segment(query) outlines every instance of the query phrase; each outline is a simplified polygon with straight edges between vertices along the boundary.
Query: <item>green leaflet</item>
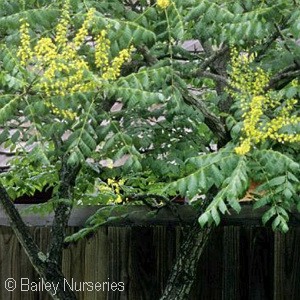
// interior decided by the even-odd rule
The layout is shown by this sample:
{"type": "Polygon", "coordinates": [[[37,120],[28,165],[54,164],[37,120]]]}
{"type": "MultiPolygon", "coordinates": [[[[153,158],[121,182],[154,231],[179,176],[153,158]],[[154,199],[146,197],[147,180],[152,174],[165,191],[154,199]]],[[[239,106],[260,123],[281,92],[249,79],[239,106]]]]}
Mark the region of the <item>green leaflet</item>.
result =
{"type": "Polygon", "coordinates": [[[134,88],[139,89],[142,91],[148,90],[152,88],[156,85],[161,86],[162,84],[166,79],[173,71],[169,66],[164,66],[166,67],[152,68],[144,68],[138,72],[130,74],[131,75],[121,77],[115,81],[116,86],[131,88],[136,87],[134,88]]]}
{"type": "Polygon", "coordinates": [[[231,176],[227,178],[228,185],[222,187],[207,208],[204,213],[207,216],[202,218],[200,216],[199,222],[201,221],[200,225],[204,227],[211,217],[217,225],[220,223],[220,218],[219,211],[223,214],[227,211],[227,207],[228,205],[237,212],[239,212],[241,208],[238,200],[242,195],[246,188],[248,183],[247,166],[244,157],[240,157],[236,166],[231,176]]]}
{"type": "Polygon", "coordinates": [[[36,8],[34,9],[30,9],[23,11],[17,12],[7,16],[4,16],[0,17],[0,25],[1,31],[14,29],[14,31],[18,29],[20,24],[19,22],[21,18],[26,18],[30,24],[35,25],[39,24],[41,26],[50,28],[52,22],[56,20],[57,20],[58,17],[60,13],[60,9],[48,9],[42,8],[40,9],[36,8]]]}
{"type": "Polygon", "coordinates": [[[282,16],[281,11],[289,7],[290,3],[285,2],[279,3],[277,2],[272,5],[264,5],[261,7],[253,6],[246,9],[238,3],[231,4],[231,3],[219,5],[212,1],[201,1],[199,5],[196,6],[186,15],[185,20],[195,25],[195,35],[201,36],[206,39],[214,38],[214,42],[218,43],[226,41],[236,44],[243,44],[247,41],[253,41],[256,39],[261,39],[269,35],[270,32],[274,31],[274,22],[280,22],[282,16]]]}
{"type": "Polygon", "coordinates": [[[128,47],[130,43],[139,44],[143,43],[151,45],[155,42],[156,37],[154,33],[150,30],[142,26],[135,22],[127,20],[116,19],[108,18],[104,16],[97,12],[96,19],[96,26],[103,28],[103,26],[110,26],[111,31],[109,38],[115,41],[120,41],[117,43],[115,43],[113,55],[115,55],[124,48],[128,47]]]}
{"type": "Polygon", "coordinates": [[[237,157],[234,153],[231,153],[224,151],[216,153],[204,154],[187,160],[186,164],[192,164],[196,170],[192,172],[187,176],[183,177],[178,180],[171,183],[166,186],[165,191],[170,190],[178,189],[181,195],[188,195],[191,200],[195,195],[200,194],[205,194],[212,185],[215,184],[219,186],[223,183],[224,175],[222,170],[218,166],[222,165],[226,160],[230,160],[235,159],[232,163],[236,163],[237,157]]]}
{"type": "Polygon", "coordinates": [[[125,102],[128,106],[128,108],[132,108],[138,106],[141,108],[149,107],[149,105],[159,102],[163,101],[165,99],[163,95],[161,93],[157,92],[150,92],[135,88],[129,87],[123,87],[117,86],[117,83],[116,83],[107,88],[107,92],[110,97],[115,97],[120,98],[125,101],[125,102]]]}
{"type": "Polygon", "coordinates": [[[21,96],[17,95],[15,96],[9,100],[9,102],[4,105],[4,106],[0,108],[0,124],[4,124],[7,120],[11,119],[14,115],[14,113],[18,105],[21,100],[21,96]]]}

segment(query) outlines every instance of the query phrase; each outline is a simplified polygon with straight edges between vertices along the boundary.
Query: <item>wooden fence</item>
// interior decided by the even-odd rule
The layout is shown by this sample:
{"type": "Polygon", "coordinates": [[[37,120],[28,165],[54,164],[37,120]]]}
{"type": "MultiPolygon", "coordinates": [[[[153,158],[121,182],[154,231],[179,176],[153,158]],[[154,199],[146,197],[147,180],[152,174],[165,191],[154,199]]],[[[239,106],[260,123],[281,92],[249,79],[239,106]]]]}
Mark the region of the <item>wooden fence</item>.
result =
{"type": "MultiPolygon", "coordinates": [[[[78,298],[86,300],[94,299],[125,300],[158,300],[163,289],[180,245],[181,233],[181,227],[169,224],[162,226],[112,226],[100,228],[94,235],[68,247],[64,252],[64,273],[69,283],[80,288],[79,282],[92,282],[94,291],[89,290],[92,286],[85,286],[85,291],[78,292],[78,298]],[[95,291],[97,281],[102,284],[105,291],[95,291]],[[110,292],[107,285],[103,285],[106,281],[110,284],[110,292]]],[[[300,228],[294,227],[285,235],[278,233],[273,233],[271,229],[260,227],[256,225],[240,226],[225,224],[215,229],[199,263],[197,276],[193,289],[191,300],[196,299],[214,300],[223,299],[229,300],[242,299],[265,300],[269,299],[282,300],[300,300],[300,228]]],[[[0,299],[31,300],[35,299],[48,300],[47,292],[26,292],[28,282],[32,283],[34,287],[41,282],[9,226],[0,226],[0,299]],[[5,288],[5,281],[9,278],[15,278],[18,287],[12,292],[8,292],[5,288]],[[21,289],[20,283],[25,283],[21,289]]],[[[45,250],[49,239],[49,227],[34,226],[31,230],[38,244],[45,250]]],[[[69,233],[76,231],[78,227],[69,227],[69,233]]]]}

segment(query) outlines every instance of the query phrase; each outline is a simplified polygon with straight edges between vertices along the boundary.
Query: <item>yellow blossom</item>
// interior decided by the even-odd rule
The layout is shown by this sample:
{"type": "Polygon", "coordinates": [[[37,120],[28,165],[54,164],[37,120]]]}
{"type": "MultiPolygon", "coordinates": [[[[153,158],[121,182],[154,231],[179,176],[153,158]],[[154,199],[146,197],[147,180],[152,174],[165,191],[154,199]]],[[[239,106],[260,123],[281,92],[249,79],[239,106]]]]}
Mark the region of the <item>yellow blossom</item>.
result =
{"type": "Polygon", "coordinates": [[[45,101],[45,105],[50,109],[53,114],[62,117],[64,119],[74,120],[77,116],[78,115],[74,112],[70,110],[64,109],[58,109],[54,104],[49,101],[45,101]]]}
{"type": "Polygon", "coordinates": [[[57,54],[57,49],[56,45],[52,42],[51,38],[41,38],[37,43],[35,47],[34,48],[34,52],[36,57],[39,61],[43,61],[43,63],[48,63],[52,61],[56,58],[57,54]]]}
{"type": "Polygon", "coordinates": [[[17,55],[20,60],[20,64],[23,66],[26,66],[32,55],[30,44],[29,25],[24,19],[21,19],[22,24],[21,25],[20,30],[20,34],[21,44],[18,51],[17,55]]]}
{"type": "Polygon", "coordinates": [[[108,55],[110,47],[110,41],[107,37],[106,38],[107,34],[106,30],[102,30],[99,34],[96,40],[95,51],[95,63],[97,67],[103,69],[101,70],[106,71],[109,63],[108,55]]]}
{"type": "Polygon", "coordinates": [[[240,155],[244,155],[248,153],[250,150],[251,146],[250,139],[247,139],[243,141],[241,145],[235,148],[235,152],[240,155]]]}
{"type": "Polygon", "coordinates": [[[119,204],[123,202],[122,196],[121,193],[121,186],[124,185],[124,180],[118,180],[120,181],[113,179],[109,178],[107,181],[107,184],[110,190],[110,191],[114,193],[115,197],[111,199],[109,199],[108,204],[115,204],[113,203],[119,204]]]}
{"type": "Polygon", "coordinates": [[[157,6],[162,9],[166,9],[170,4],[170,0],[157,0],[157,6]]]}
{"type": "Polygon", "coordinates": [[[95,10],[96,9],[90,9],[87,14],[87,16],[82,25],[82,26],[77,33],[74,39],[74,43],[75,47],[80,47],[84,41],[84,40],[88,34],[88,29],[92,22],[94,16],[95,10]]]}
{"type": "MultiPolygon", "coordinates": [[[[252,145],[262,142],[268,139],[274,140],[281,143],[288,142],[295,142],[300,141],[300,134],[296,133],[292,134],[284,133],[283,128],[289,125],[294,125],[300,123],[300,117],[291,114],[297,102],[297,99],[289,99],[284,102],[282,100],[275,97],[272,91],[266,92],[265,89],[269,81],[269,77],[267,73],[260,68],[252,69],[250,64],[253,60],[254,56],[250,56],[239,54],[235,48],[232,52],[232,69],[230,73],[232,89],[228,91],[232,97],[240,101],[240,106],[243,112],[242,117],[244,118],[243,135],[240,146],[235,148],[236,154],[243,155],[250,151],[252,145]],[[265,111],[271,109],[275,110],[275,116],[271,119],[266,121],[265,111]]],[[[292,86],[296,86],[297,82],[292,82],[292,86]]]]}
{"type": "Polygon", "coordinates": [[[56,36],[55,41],[56,39],[56,44],[60,47],[64,47],[67,43],[67,37],[68,25],[70,20],[69,11],[69,2],[70,1],[66,0],[63,7],[62,11],[62,15],[60,19],[60,21],[56,27],[56,36]]]}
{"type": "MultiPolygon", "coordinates": [[[[69,0],[64,3],[62,14],[56,27],[56,34],[53,38],[45,37],[38,39],[33,51],[30,44],[29,25],[23,20],[21,24],[20,31],[21,41],[18,54],[21,64],[25,66],[31,58],[31,70],[37,74],[38,81],[34,86],[38,93],[47,97],[58,96],[63,97],[73,93],[94,91],[101,88],[101,81],[108,80],[114,80],[120,76],[122,64],[129,60],[133,48],[125,49],[121,50],[117,56],[110,59],[110,42],[107,36],[107,30],[103,29],[95,39],[95,57],[94,64],[99,70],[99,74],[92,73],[90,65],[86,57],[79,52],[81,46],[88,35],[88,30],[93,20],[95,9],[90,9],[87,13],[82,25],[72,40],[68,38],[68,28],[70,23],[69,6],[69,0]]],[[[59,116],[66,119],[73,120],[78,116],[70,109],[59,109],[52,103],[48,101],[47,105],[52,114],[59,116]]]]}
{"type": "Polygon", "coordinates": [[[118,77],[120,76],[121,68],[124,63],[125,62],[129,60],[133,48],[132,47],[130,48],[121,50],[117,57],[114,58],[112,62],[110,67],[107,68],[107,71],[103,73],[102,78],[108,80],[114,80],[118,77]]]}

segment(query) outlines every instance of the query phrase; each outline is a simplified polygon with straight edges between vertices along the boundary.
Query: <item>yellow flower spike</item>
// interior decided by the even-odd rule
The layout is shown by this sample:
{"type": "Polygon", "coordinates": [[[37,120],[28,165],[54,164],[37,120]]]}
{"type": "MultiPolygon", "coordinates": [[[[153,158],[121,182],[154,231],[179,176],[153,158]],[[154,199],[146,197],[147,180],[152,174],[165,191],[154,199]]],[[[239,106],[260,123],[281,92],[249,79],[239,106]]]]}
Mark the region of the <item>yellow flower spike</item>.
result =
{"type": "Polygon", "coordinates": [[[52,42],[51,38],[43,38],[39,40],[34,48],[34,51],[35,55],[40,63],[46,64],[50,63],[55,60],[55,59],[57,56],[57,49],[56,45],[52,42]]]}
{"type": "MultiPolygon", "coordinates": [[[[281,108],[281,110],[278,115],[264,125],[263,126],[261,122],[261,118],[263,115],[263,108],[267,109],[269,104],[275,102],[267,96],[259,96],[254,96],[251,101],[249,105],[249,109],[243,114],[244,122],[244,126],[243,131],[245,135],[245,138],[241,138],[242,142],[239,146],[235,148],[235,152],[240,155],[243,155],[249,152],[251,148],[251,143],[255,144],[263,141],[268,138],[276,141],[280,143],[291,142],[295,142],[300,141],[300,134],[296,134],[279,133],[280,129],[281,129],[285,126],[300,123],[300,117],[293,116],[289,115],[297,102],[297,99],[288,99],[285,106],[281,108]]],[[[278,101],[278,105],[280,104],[278,101]]]]}
{"type": "Polygon", "coordinates": [[[232,97],[240,100],[240,105],[242,112],[242,116],[244,120],[243,135],[240,146],[236,147],[235,150],[237,154],[243,155],[249,152],[252,144],[256,144],[269,138],[282,141],[285,139],[277,134],[279,129],[291,122],[288,118],[293,105],[293,101],[286,102],[288,103],[275,118],[269,122],[265,123],[263,121],[263,117],[265,109],[273,108],[273,109],[280,105],[280,99],[273,99],[270,93],[265,93],[265,88],[269,81],[269,76],[265,71],[260,68],[252,69],[250,64],[254,59],[254,55],[247,55],[239,53],[234,47],[231,52],[231,64],[232,68],[230,74],[232,89],[227,91],[232,97]]]}
{"type": "Polygon", "coordinates": [[[109,64],[109,61],[108,56],[109,58],[110,41],[107,37],[107,32],[106,30],[102,30],[99,34],[96,40],[95,53],[95,61],[96,67],[101,68],[105,71],[109,64]]]}
{"type": "Polygon", "coordinates": [[[62,15],[60,21],[56,27],[56,36],[55,40],[57,45],[62,48],[66,45],[68,41],[67,36],[68,29],[68,25],[70,21],[70,17],[69,13],[70,5],[69,0],[66,0],[63,6],[62,13],[62,15]]]}
{"type": "Polygon", "coordinates": [[[133,52],[133,47],[128,48],[130,49],[124,49],[119,52],[118,56],[114,58],[111,64],[111,67],[108,67],[107,71],[103,73],[102,78],[108,80],[115,80],[116,78],[120,76],[121,68],[124,63],[125,62],[129,60],[131,53],[132,50],[133,52]]]}
{"type": "Polygon", "coordinates": [[[122,203],[122,199],[121,195],[117,195],[117,198],[115,199],[115,203],[119,203],[117,204],[122,203]]]}
{"type": "Polygon", "coordinates": [[[32,52],[30,44],[29,25],[27,21],[23,19],[21,19],[20,36],[21,44],[18,51],[17,56],[20,60],[20,64],[25,67],[32,56],[32,52]]]}
{"type": "Polygon", "coordinates": [[[112,191],[114,195],[116,197],[108,200],[108,204],[112,204],[116,203],[118,204],[123,202],[123,201],[120,188],[124,183],[124,179],[123,181],[122,179],[118,181],[110,178],[107,181],[107,185],[108,191],[112,191]]]}
{"type": "Polygon", "coordinates": [[[84,40],[88,34],[88,30],[91,24],[95,13],[95,9],[93,8],[88,11],[87,16],[82,25],[82,26],[77,33],[73,41],[76,48],[80,47],[83,44],[84,40]]]}
{"type": "MultiPolygon", "coordinates": [[[[90,66],[85,57],[79,54],[78,50],[84,41],[88,34],[88,29],[92,22],[95,11],[94,9],[89,10],[81,27],[78,31],[73,40],[68,39],[68,28],[70,23],[69,6],[69,0],[67,0],[63,7],[61,17],[56,28],[56,34],[54,38],[46,37],[38,39],[33,51],[30,46],[29,25],[23,19],[20,28],[20,45],[18,55],[21,65],[26,66],[32,57],[34,58],[32,71],[40,75],[39,80],[34,87],[39,93],[43,93],[46,97],[57,96],[63,97],[69,94],[91,91],[98,89],[102,80],[114,80],[120,75],[122,66],[129,59],[134,48],[125,49],[121,50],[117,56],[110,60],[110,41],[107,37],[107,30],[102,30],[96,39],[94,64],[101,70],[96,81],[92,76],[86,76],[90,71],[90,66]]],[[[46,105],[53,114],[65,119],[72,120],[77,118],[77,114],[70,109],[59,109],[53,104],[47,103],[46,105]]],[[[113,161],[107,166],[113,169],[113,161]]]]}
{"type": "Polygon", "coordinates": [[[170,4],[171,3],[170,0],[157,0],[156,4],[157,4],[158,7],[162,9],[166,9],[170,4]]]}
{"type": "Polygon", "coordinates": [[[115,181],[114,180],[109,178],[107,181],[107,184],[111,186],[115,181]]]}
{"type": "Polygon", "coordinates": [[[235,148],[235,152],[239,155],[244,155],[248,153],[250,151],[251,147],[250,139],[245,139],[247,140],[244,140],[240,146],[235,148]]]}

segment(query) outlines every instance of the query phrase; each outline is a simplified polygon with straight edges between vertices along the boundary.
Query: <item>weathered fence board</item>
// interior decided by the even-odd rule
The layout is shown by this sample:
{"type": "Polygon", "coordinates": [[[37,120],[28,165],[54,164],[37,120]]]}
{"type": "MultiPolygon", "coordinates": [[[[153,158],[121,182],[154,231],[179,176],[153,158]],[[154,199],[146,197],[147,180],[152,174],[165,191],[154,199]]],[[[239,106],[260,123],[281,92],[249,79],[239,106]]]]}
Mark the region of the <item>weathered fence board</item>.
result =
{"type": "MultiPolygon", "coordinates": [[[[255,226],[223,226],[215,229],[200,261],[191,299],[200,300],[214,299],[285,300],[300,300],[300,228],[292,228],[285,236],[278,233],[274,234],[270,228],[263,228],[255,226]]],[[[163,289],[179,248],[182,230],[179,226],[119,226],[101,228],[91,237],[70,245],[64,252],[64,273],[68,281],[81,282],[85,281],[96,282],[124,282],[124,291],[87,291],[78,292],[78,298],[85,300],[157,300],[163,289]]],[[[10,227],[0,226],[0,299],[29,300],[46,300],[50,299],[45,292],[22,292],[17,288],[13,293],[5,290],[4,283],[7,278],[13,278],[19,282],[23,278],[27,278],[31,281],[40,282],[39,277],[32,268],[28,259],[17,240],[10,227]]],[[[46,250],[51,230],[47,227],[31,227],[31,231],[35,239],[42,249],[46,250]]],[[[68,228],[69,233],[76,231],[77,227],[68,228]]]]}
{"type": "Polygon", "coordinates": [[[285,235],[278,233],[275,234],[275,253],[274,268],[276,270],[281,270],[274,273],[274,283],[276,287],[274,297],[275,300],[300,299],[300,228],[297,228],[285,235]]]}

